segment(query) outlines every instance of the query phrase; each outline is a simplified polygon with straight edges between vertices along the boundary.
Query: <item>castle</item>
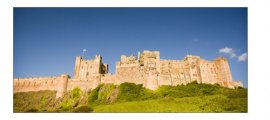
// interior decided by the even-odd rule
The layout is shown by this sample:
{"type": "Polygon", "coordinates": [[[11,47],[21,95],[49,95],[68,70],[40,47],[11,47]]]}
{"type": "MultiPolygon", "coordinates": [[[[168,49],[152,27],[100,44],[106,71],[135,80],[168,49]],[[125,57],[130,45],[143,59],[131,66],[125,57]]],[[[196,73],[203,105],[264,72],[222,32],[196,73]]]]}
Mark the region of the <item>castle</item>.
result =
{"type": "Polygon", "coordinates": [[[160,51],[150,51],[146,50],[141,53],[139,51],[137,58],[133,55],[129,56],[121,55],[121,60],[116,62],[116,70],[115,75],[108,73],[108,64],[102,63],[102,58],[100,55],[96,55],[94,59],[90,60],[86,60],[79,56],[76,57],[75,67],[74,74],[74,78],[71,79],[69,75],[63,74],[59,76],[53,77],[22,78],[14,78],[14,93],[19,92],[24,92],[46,90],[53,90],[57,91],[56,98],[62,97],[64,92],[71,90],[76,87],[80,87],[83,91],[88,91],[95,88],[101,84],[109,84],[109,83],[118,85],[125,82],[133,83],[138,84],[143,84],[144,87],[154,90],[163,85],[172,85],[172,86],[190,83],[190,82],[197,81],[197,83],[218,84],[225,87],[232,88],[243,86],[240,81],[233,81],[232,78],[228,61],[226,58],[222,57],[217,58],[212,61],[205,60],[197,56],[188,55],[182,60],[168,60],[160,59],[160,51]]]}

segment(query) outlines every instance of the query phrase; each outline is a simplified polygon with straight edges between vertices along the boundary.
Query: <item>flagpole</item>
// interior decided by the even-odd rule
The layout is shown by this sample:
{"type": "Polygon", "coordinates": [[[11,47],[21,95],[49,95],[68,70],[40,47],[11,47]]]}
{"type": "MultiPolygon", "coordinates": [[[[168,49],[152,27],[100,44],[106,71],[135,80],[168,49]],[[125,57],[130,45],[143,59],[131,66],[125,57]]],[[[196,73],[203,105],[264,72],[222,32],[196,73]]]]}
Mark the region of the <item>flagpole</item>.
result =
{"type": "Polygon", "coordinates": [[[88,51],[85,49],[83,49],[82,56],[83,60],[84,58],[84,52],[88,51]]]}

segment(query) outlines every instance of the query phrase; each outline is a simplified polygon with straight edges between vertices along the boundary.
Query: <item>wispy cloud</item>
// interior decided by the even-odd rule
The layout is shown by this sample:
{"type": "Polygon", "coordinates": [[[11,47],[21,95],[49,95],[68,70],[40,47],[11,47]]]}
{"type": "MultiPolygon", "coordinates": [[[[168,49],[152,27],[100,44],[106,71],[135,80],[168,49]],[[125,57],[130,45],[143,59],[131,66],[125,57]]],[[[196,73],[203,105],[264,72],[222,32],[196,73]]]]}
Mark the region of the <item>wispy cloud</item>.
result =
{"type": "Polygon", "coordinates": [[[233,58],[237,56],[233,49],[228,47],[226,47],[221,49],[220,48],[219,53],[222,53],[230,55],[230,58],[233,58]]]}
{"type": "Polygon", "coordinates": [[[229,55],[231,59],[234,58],[238,58],[236,59],[240,62],[242,62],[247,60],[247,53],[244,53],[238,56],[233,49],[234,48],[225,47],[220,49],[219,48],[219,53],[225,54],[229,55]]]}
{"type": "Polygon", "coordinates": [[[247,59],[247,53],[245,53],[241,54],[239,57],[238,55],[238,60],[239,62],[244,61],[248,60],[247,59]]]}

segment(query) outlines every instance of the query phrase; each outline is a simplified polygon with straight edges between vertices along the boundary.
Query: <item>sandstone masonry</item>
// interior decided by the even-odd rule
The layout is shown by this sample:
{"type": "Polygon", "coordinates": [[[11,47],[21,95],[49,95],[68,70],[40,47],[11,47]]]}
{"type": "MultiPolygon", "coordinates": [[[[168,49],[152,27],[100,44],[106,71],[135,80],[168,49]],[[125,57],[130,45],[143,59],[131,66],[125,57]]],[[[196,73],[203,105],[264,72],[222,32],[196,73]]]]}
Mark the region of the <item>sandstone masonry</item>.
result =
{"type": "Polygon", "coordinates": [[[109,83],[118,85],[122,83],[127,82],[139,84],[143,84],[144,87],[154,90],[163,85],[169,85],[173,86],[182,84],[186,84],[195,81],[198,83],[214,84],[218,84],[222,86],[230,88],[241,87],[244,85],[239,81],[233,81],[232,78],[228,61],[226,58],[222,57],[217,58],[213,61],[209,61],[202,59],[198,56],[187,55],[183,60],[168,60],[160,59],[160,51],[150,51],[146,50],[142,52],[143,53],[138,52],[138,57],[121,55],[120,61],[116,62],[116,71],[115,75],[108,73],[108,64],[102,64],[102,58],[100,55],[96,55],[94,59],[90,60],[86,60],[79,56],[76,57],[74,76],[74,78],[70,78],[70,76],[63,74],[59,76],[53,77],[24,78],[14,78],[14,93],[19,92],[24,92],[46,90],[53,90],[57,91],[56,97],[62,97],[63,93],[67,91],[71,90],[76,87],[80,87],[83,91],[88,91],[95,88],[102,83],[109,84],[109,83]]]}

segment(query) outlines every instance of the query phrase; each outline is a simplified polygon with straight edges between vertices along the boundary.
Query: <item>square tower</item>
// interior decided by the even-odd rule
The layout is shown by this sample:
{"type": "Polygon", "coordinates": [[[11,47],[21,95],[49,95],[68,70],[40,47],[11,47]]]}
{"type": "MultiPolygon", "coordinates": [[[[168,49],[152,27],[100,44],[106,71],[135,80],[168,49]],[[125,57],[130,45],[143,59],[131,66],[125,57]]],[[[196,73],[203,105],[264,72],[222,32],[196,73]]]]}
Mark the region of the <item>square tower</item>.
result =
{"type": "Polygon", "coordinates": [[[96,55],[94,59],[88,60],[84,59],[80,56],[78,56],[76,57],[75,66],[74,75],[74,79],[78,79],[85,80],[91,79],[96,76],[99,76],[101,74],[106,74],[108,71],[108,65],[102,63],[102,57],[100,55],[96,55]]]}

